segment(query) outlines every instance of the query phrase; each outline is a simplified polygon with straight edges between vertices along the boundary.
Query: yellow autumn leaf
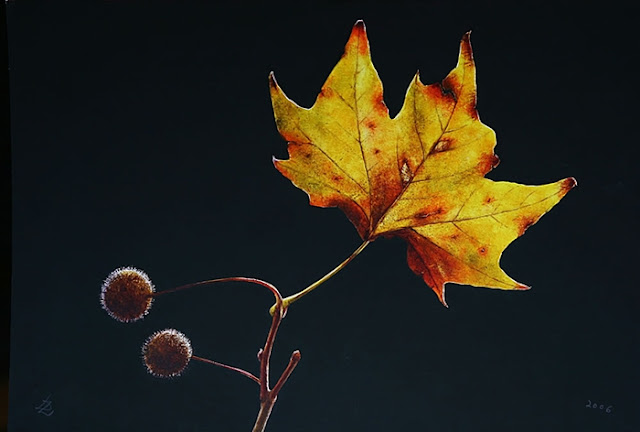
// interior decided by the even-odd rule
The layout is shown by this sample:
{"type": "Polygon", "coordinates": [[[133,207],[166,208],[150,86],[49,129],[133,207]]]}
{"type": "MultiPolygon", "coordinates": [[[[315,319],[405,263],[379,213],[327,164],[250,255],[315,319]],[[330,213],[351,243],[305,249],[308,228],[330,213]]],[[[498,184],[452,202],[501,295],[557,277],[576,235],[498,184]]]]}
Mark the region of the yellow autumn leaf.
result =
{"type": "Polygon", "coordinates": [[[528,186],[507,182],[497,182],[483,177],[500,162],[493,150],[496,143],[495,131],[480,122],[476,108],[476,71],[468,33],[462,38],[457,65],[442,82],[424,86],[417,73],[409,85],[403,106],[397,116],[392,119],[383,100],[383,87],[371,60],[369,44],[363,21],[358,21],[354,26],[343,55],[325,82],[311,109],[302,108],[286,97],[272,73],[270,80],[272,103],[278,130],[288,143],[289,160],[273,160],[280,172],[308,194],[312,206],[341,208],[355,226],[363,240],[371,241],[381,236],[396,236],[408,241],[408,265],[433,289],[445,306],[444,285],[448,282],[508,290],[528,288],[511,278],[500,268],[499,261],[504,249],[557,203],[577,182],[571,178],[540,186],[528,186]]]}

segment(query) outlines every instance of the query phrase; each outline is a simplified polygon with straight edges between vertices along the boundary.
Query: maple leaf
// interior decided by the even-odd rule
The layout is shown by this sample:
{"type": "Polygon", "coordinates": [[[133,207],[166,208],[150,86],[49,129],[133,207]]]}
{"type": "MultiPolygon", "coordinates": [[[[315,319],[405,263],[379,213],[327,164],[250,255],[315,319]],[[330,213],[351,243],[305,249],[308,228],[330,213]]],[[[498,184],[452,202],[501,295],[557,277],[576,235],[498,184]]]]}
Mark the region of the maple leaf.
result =
{"type": "Polygon", "coordinates": [[[498,264],[504,249],[557,203],[577,182],[571,177],[543,186],[527,186],[514,183],[493,181],[483,177],[500,162],[493,150],[496,143],[495,131],[480,122],[476,108],[476,72],[468,33],[462,38],[457,65],[442,82],[424,86],[417,73],[410,84],[401,111],[392,120],[383,99],[383,86],[371,61],[369,44],[363,21],[358,21],[354,26],[343,55],[325,82],[312,108],[302,108],[286,97],[271,73],[270,78],[271,97],[278,131],[288,143],[289,160],[273,160],[276,168],[309,196],[311,205],[322,207],[338,207],[344,211],[363,239],[370,241],[382,236],[404,238],[408,244],[408,264],[435,292],[445,306],[444,286],[446,282],[509,290],[529,289],[508,276],[498,264]]]}

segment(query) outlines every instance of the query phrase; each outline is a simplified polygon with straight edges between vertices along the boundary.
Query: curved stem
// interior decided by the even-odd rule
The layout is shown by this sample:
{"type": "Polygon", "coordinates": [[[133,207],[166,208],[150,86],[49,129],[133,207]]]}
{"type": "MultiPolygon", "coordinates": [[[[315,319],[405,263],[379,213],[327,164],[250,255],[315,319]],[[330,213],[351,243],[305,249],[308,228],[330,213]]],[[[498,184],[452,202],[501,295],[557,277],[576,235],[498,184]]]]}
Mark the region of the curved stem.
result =
{"type": "MultiPolygon", "coordinates": [[[[287,297],[282,300],[282,304],[285,309],[290,305],[312,291],[335,275],[354,259],[358,255],[359,255],[370,242],[370,240],[365,240],[354,252],[336,267],[321,278],[299,292],[293,295],[287,297]]],[[[277,304],[274,304],[270,309],[270,313],[273,315],[276,309],[277,304]]]]}
{"type": "Polygon", "coordinates": [[[229,370],[237,372],[246,377],[254,381],[260,385],[260,380],[254,375],[242,369],[231,366],[221,363],[208,359],[193,355],[190,357],[194,360],[224,368],[229,370]]]}
{"type": "Polygon", "coordinates": [[[165,294],[172,293],[203,285],[225,282],[245,282],[260,285],[270,290],[276,299],[276,304],[282,304],[282,296],[274,285],[260,279],[244,277],[226,277],[224,278],[220,278],[202,281],[184,285],[174,288],[149,294],[152,297],[157,297],[165,294]]]}
{"type": "Polygon", "coordinates": [[[260,386],[260,396],[261,402],[267,399],[270,391],[269,386],[269,374],[268,372],[271,353],[277,330],[286,310],[283,306],[283,302],[281,294],[275,286],[265,281],[259,279],[244,277],[227,277],[202,281],[184,285],[175,288],[157,292],[150,294],[150,296],[155,297],[188,289],[198,286],[226,282],[246,282],[256,284],[265,287],[271,291],[275,298],[276,302],[275,306],[279,313],[274,315],[269,333],[264,347],[260,352],[259,356],[260,362],[260,379],[247,371],[210,360],[195,356],[192,356],[192,358],[237,372],[257,382],[260,386]]]}

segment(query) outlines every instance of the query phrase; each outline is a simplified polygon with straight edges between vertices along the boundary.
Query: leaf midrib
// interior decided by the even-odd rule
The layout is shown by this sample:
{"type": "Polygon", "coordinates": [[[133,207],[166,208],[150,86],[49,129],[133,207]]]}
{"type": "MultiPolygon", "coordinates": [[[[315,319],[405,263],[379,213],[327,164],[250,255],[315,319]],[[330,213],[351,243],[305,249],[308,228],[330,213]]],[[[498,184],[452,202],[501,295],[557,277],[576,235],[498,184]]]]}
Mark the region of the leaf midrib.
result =
{"type": "MultiPolygon", "coordinates": [[[[394,207],[407,190],[413,183],[413,179],[423,166],[428,157],[432,154],[432,150],[436,146],[432,146],[430,151],[423,158],[419,165],[417,166],[410,179],[393,201],[385,210],[376,223],[375,228],[377,228],[385,218],[390,210],[394,207]]],[[[458,101],[460,97],[456,95],[453,108],[445,126],[438,137],[433,143],[437,143],[447,131],[447,129],[454,114],[457,108],[458,101]]],[[[416,91],[414,88],[413,102],[413,119],[417,137],[424,152],[424,144],[420,135],[417,131],[418,126],[416,120],[416,115],[417,109],[415,105],[415,95],[416,91]]],[[[465,81],[466,67],[463,66],[462,71],[462,76],[461,85],[459,93],[462,94],[465,86],[465,81]]],[[[368,240],[372,239],[373,234],[375,230],[373,226],[373,220],[370,219],[371,230],[368,240]]],[[[398,116],[390,121],[394,122],[398,116]]],[[[398,163],[398,156],[396,153],[396,160],[398,163]]],[[[436,112],[439,116],[436,105],[436,112]]],[[[370,193],[370,203],[371,201],[371,190],[370,193]]]]}

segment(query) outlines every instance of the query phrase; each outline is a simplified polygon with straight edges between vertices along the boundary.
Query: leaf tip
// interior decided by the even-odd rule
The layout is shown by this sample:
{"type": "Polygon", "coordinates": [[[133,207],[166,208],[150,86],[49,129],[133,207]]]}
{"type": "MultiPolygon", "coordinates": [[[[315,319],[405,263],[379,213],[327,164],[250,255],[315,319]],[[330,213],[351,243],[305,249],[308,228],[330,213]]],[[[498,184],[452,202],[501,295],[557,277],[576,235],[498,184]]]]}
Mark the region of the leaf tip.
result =
{"type": "Polygon", "coordinates": [[[574,177],[570,177],[563,180],[562,183],[561,187],[563,192],[563,195],[567,193],[572,189],[577,186],[577,181],[574,177]]]}
{"type": "Polygon", "coordinates": [[[368,38],[366,32],[366,27],[363,20],[359,19],[354,25],[351,34],[347,43],[347,51],[350,51],[350,47],[355,48],[357,53],[365,56],[369,55],[369,45],[368,38]]]}
{"type": "Polygon", "coordinates": [[[444,307],[449,308],[445,298],[445,289],[444,284],[441,289],[437,290],[434,290],[438,298],[444,307]]]}
{"type": "Polygon", "coordinates": [[[471,32],[470,30],[464,34],[460,43],[460,58],[464,63],[468,63],[473,65],[473,51],[471,46],[470,39],[471,32]]]}
{"type": "Polygon", "coordinates": [[[272,70],[269,74],[268,78],[269,82],[269,85],[271,89],[276,89],[278,86],[275,76],[274,72],[272,70]]]}
{"type": "Polygon", "coordinates": [[[524,291],[532,289],[531,288],[531,286],[529,286],[519,283],[518,282],[514,288],[516,290],[520,290],[524,291]]]}

